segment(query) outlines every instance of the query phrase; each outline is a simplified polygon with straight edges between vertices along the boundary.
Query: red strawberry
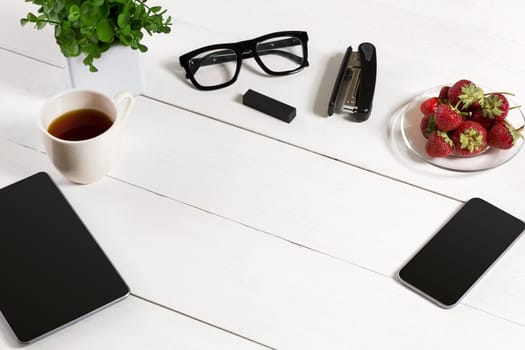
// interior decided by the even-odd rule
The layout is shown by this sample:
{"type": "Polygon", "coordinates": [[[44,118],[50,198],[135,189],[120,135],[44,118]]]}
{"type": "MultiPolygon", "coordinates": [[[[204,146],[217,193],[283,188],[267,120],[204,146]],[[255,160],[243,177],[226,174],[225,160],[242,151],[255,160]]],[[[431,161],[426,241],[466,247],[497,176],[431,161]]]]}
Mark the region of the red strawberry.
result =
{"type": "Polygon", "coordinates": [[[448,100],[448,92],[450,88],[449,86],[443,86],[440,90],[438,97],[441,100],[448,100]]]}
{"type": "Polygon", "coordinates": [[[446,132],[440,131],[435,131],[428,137],[427,142],[425,146],[425,149],[428,155],[432,157],[445,157],[451,154],[453,150],[454,143],[449,137],[446,132]]]}
{"type": "Polygon", "coordinates": [[[521,132],[520,132],[523,127],[517,130],[510,124],[504,121],[498,122],[492,126],[488,133],[488,144],[492,147],[502,149],[510,149],[514,145],[518,138],[522,137],[521,132]]]}
{"type": "Polygon", "coordinates": [[[448,99],[450,104],[462,110],[467,110],[471,106],[479,107],[479,106],[483,105],[484,95],[483,90],[470,81],[465,79],[463,79],[455,83],[449,88],[448,93],[448,99]]]}
{"type": "Polygon", "coordinates": [[[501,121],[506,118],[509,110],[509,105],[508,101],[504,95],[500,93],[491,93],[486,96],[483,106],[483,112],[484,116],[489,118],[495,121],[501,121]]]}
{"type": "Polygon", "coordinates": [[[437,130],[434,119],[434,114],[429,114],[431,115],[426,115],[421,119],[420,126],[421,133],[427,138],[429,137],[431,133],[437,130]]]}
{"type": "Polygon", "coordinates": [[[469,156],[477,154],[484,150],[487,144],[487,132],[480,123],[472,121],[465,121],[452,133],[451,137],[454,142],[455,147],[454,149],[456,154],[464,156],[469,156]]]}
{"type": "Polygon", "coordinates": [[[434,115],[435,124],[439,130],[444,131],[450,131],[455,129],[461,125],[463,119],[460,113],[448,104],[441,104],[437,109],[434,115]]]}
{"type": "Polygon", "coordinates": [[[420,108],[421,112],[425,115],[428,115],[435,112],[439,105],[439,99],[436,97],[432,97],[425,100],[421,103],[420,108]]]}
{"type": "Polygon", "coordinates": [[[478,107],[479,108],[476,108],[472,109],[472,113],[470,119],[471,120],[477,122],[483,126],[486,130],[490,130],[490,129],[494,123],[494,121],[487,117],[485,117],[482,109],[478,107]]]}

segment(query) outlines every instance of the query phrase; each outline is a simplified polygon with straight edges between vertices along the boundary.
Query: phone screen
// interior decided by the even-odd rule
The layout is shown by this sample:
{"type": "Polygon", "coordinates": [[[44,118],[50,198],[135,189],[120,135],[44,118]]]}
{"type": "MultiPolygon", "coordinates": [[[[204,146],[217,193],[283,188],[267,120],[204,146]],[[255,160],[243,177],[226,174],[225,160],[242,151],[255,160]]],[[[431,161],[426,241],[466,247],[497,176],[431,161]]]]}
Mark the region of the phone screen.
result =
{"type": "Polygon", "coordinates": [[[411,259],[399,272],[399,279],[405,284],[443,307],[451,307],[458,303],[463,296],[520,235],[525,228],[524,222],[479,198],[473,198],[466,203],[411,259]]]}

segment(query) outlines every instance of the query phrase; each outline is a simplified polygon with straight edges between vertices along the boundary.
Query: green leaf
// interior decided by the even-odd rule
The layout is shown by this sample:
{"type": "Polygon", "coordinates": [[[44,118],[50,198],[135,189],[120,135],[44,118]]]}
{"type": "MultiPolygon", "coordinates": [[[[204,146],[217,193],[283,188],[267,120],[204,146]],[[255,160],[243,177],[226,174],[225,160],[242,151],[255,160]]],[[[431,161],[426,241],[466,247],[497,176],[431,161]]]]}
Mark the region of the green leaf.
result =
{"type": "Polygon", "coordinates": [[[146,12],[145,7],[144,5],[137,5],[134,10],[134,16],[135,18],[139,18],[143,17],[146,12]]]}
{"type": "Polygon", "coordinates": [[[90,45],[89,40],[86,38],[84,37],[80,39],[79,40],[78,42],[83,52],[84,51],[85,53],[85,48],[90,45]]]}
{"type": "Polygon", "coordinates": [[[119,40],[123,45],[127,46],[131,46],[132,42],[133,42],[133,38],[132,36],[128,34],[128,35],[123,33],[123,34],[119,36],[119,40]]]}
{"type": "Polygon", "coordinates": [[[128,14],[130,13],[134,4],[131,2],[127,2],[122,9],[121,13],[128,14]]]}
{"type": "Polygon", "coordinates": [[[97,16],[98,12],[98,8],[93,6],[91,2],[90,1],[86,1],[81,4],[80,9],[80,19],[85,26],[95,26],[97,23],[99,18],[97,16]]]}
{"type": "Polygon", "coordinates": [[[122,33],[125,35],[129,36],[131,33],[131,27],[129,24],[127,25],[126,26],[122,28],[122,33]]]}
{"type": "Polygon", "coordinates": [[[55,13],[59,13],[60,12],[64,9],[65,5],[65,4],[64,0],[55,0],[53,9],[55,13]]]}
{"type": "Polygon", "coordinates": [[[80,8],[79,6],[75,4],[76,5],[72,5],[69,10],[68,20],[71,21],[77,21],[80,17],[80,8]]]}
{"type": "Polygon", "coordinates": [[[128,14],[121,13],[120,15],[119,13],[117,20],[117,24],[119,28],[124,28],[125,26],[129,24],[130,15],[128,14]]]}
{"type": "Polygon", "coordinates": [[[36,22],[37,20],[37,16],[32,13],[28,13],[27,18],[29,22],[36,22]]]}
{"type": "Polygon", "coordinates": [[[47,24],[47,22],[43,21],[37,21],[36,25],[36,29],[38,29],[39,30],[44,28],[47,24]]]}
{"type": "Polygon", "coordinates": [[[79,55],[80,53],[80,48],[77,42],[75,41],[72,42],[65,46],[61,46],[61,52],[67,57],[75,57],[79,55]]]}
{"type": "Polygon", "coordinates": [[[105,2],[105,3],[98,7],[98,16],[99,18],[110,17],[110,9],[108,3],[105,2]]]}
{"type": "Polygon", "coordinates": [[[104,18],[97,23],[96,29],[96,33],[99,40],[103,42],[112,42],[114,38],[114,33],[113,28],[108,19],[104,18]]]}
{"type": "Polygon", "coordinates": [[[93,57],[91,55],[88,55],[83,59],[83,63],[88,66],[93,64],[93,57]]]}
{"type": "Polygon", "coordinates": [[[160,12],[162,8],[160,7],[162,6],[154,6],[150,8],[150,11],[154,13],[156,13],[160,12]]]}
{"type": "Polygon", "coordinates": [[[55,38],[59,37],[61,33],[62,27],[62,25],[58,24],[60,25],[55,25],[55,30],[54,32],[55,38]]]}

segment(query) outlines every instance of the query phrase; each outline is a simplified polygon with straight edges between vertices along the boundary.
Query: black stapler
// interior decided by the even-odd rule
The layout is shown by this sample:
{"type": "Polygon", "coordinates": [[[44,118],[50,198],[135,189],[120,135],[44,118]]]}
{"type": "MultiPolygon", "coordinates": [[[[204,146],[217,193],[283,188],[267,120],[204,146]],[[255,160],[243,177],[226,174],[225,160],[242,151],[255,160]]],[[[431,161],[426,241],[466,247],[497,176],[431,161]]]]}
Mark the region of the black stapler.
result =
{"type": "Polygon", "coordinates": [[[350,113],[355,121],[364,121],[368,119],[371,112],[376,80],[376,50],[373,44],[369,43],[363,43],[358,46],[358,51],[353,51],[352,47],[348,47],[346,51],[338,73],[330,99],[328,109],[328,116],[331,116],[337,108],[338,112],[345,112],[350,113]]]}

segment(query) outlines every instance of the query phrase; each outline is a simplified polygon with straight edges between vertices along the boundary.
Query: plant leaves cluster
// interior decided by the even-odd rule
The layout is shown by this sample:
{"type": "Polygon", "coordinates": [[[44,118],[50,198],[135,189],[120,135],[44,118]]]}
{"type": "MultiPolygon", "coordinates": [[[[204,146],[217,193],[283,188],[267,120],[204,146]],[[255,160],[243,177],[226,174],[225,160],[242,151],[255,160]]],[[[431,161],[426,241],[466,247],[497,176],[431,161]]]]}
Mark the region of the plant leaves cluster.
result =
{"type": "Polygon", "coordinates": [[[36,29],[41,29],[48,25],[54,26],[54,35],[62,53],[67,57],[74,57],[82,54],[86,55],[83,61],[93,73],[98,70],[94,65],[94,60],[100,57],[102,53],[108,50],[113,43],[118,42],[133,49],[144,52],[149,49],[141,43],[145,32],[151,35],[155,33],[170,33],[171,16],[165,17],[167,11],[158,6],[150,6],[146,4],[147,0],[24,0],[39,6],[37,13],[28,13],[26,17],[21,19],[21,24],[34,23],[36,29]]]}

